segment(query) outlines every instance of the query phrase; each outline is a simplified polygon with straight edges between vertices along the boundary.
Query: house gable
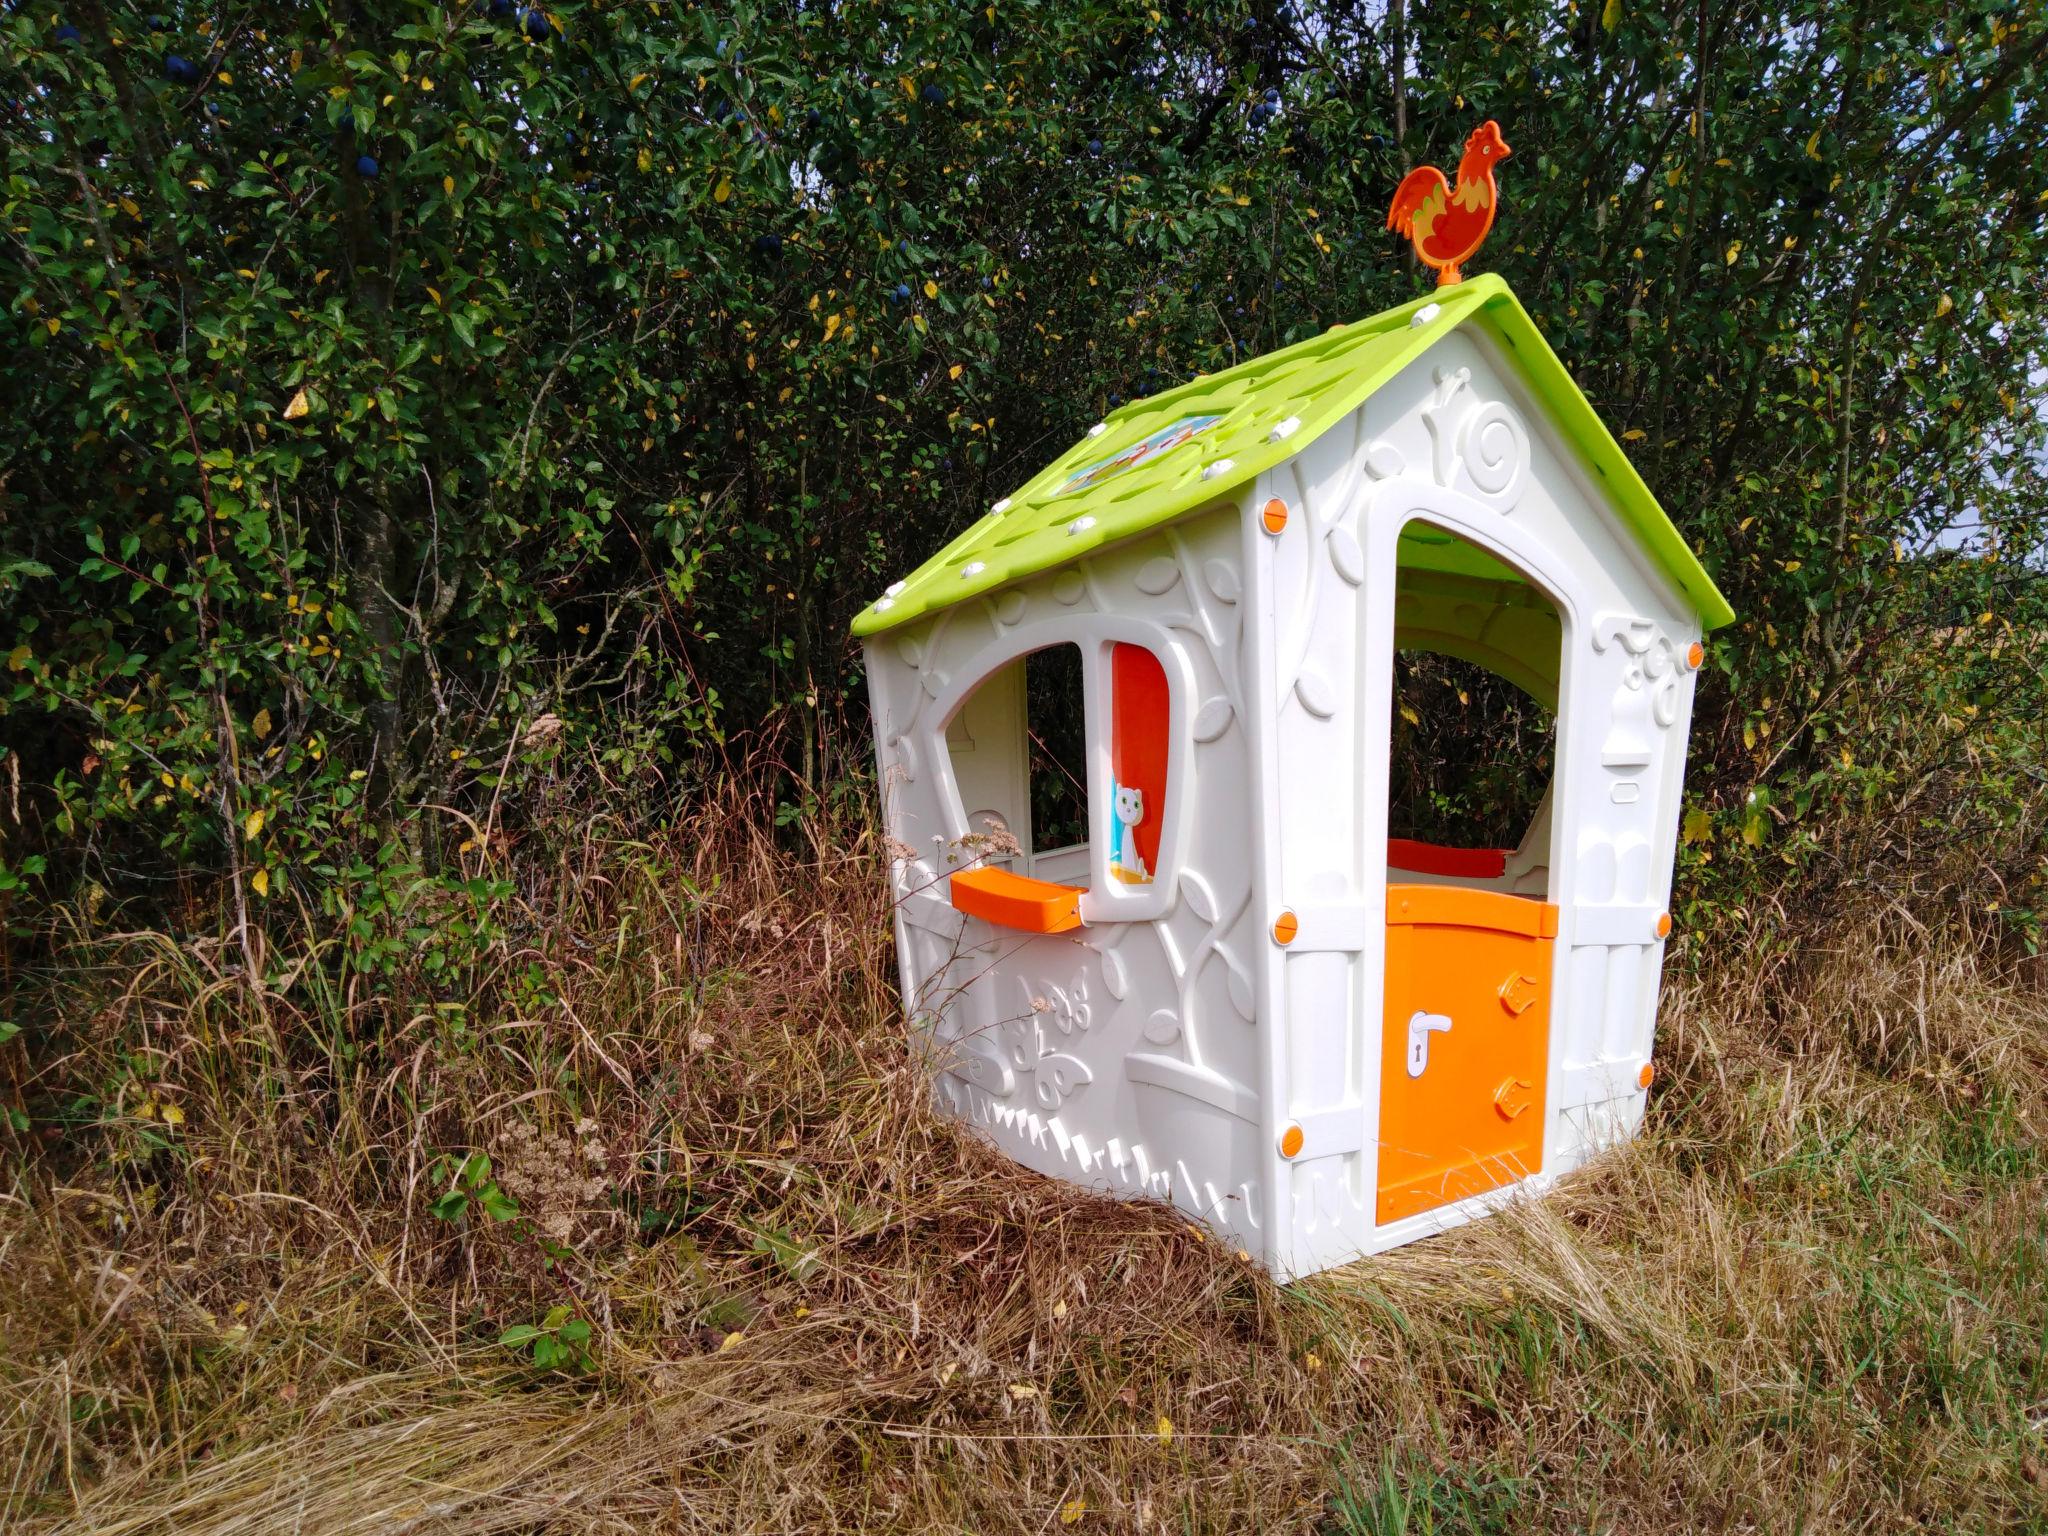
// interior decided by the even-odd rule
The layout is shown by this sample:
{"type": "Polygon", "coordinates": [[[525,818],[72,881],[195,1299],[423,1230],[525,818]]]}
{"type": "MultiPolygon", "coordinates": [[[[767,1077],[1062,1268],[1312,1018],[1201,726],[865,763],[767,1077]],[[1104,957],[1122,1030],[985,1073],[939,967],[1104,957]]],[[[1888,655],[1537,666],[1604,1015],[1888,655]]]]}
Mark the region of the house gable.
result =
{"type": "Polygon", "coordinates": [[[1450,333],[1469,323],[1487,335],[1625,529],[1710,629],[1731,621],[1733,611],[1501,278],[1488,274],[1122,408],[859,615],[854,634],[875,634],[1235,497],[1258,474],[1299,453],[1450,333]]]}

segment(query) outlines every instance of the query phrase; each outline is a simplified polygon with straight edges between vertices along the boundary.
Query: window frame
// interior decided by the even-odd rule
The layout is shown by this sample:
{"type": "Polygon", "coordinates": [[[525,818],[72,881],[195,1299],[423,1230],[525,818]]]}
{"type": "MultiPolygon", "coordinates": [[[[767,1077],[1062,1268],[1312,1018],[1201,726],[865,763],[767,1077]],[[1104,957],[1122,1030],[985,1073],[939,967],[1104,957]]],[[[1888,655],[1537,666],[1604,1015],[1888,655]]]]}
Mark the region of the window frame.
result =
{"type": "MultiPolygon", "coordinates": [[[[947,838],[955,843],[970,833],[946,738],[952,719],[990,675],[1036,651],[1063,644],[1076,645],[1081,652],[1088,808],[1089,886],[1083,890],[1078,907],[1083,924],[1156,920],[1171,911],[1178,898],[1178,878],[1187,845],[1191,803],[1193,670],[1184,647],[1165,626],[1141,619],[1095,614],[1050,617],[1017,627],[976,653],[935,699],[923,745],[941,780],[941,806],[947,838]],[[1166,792],[1161,810],[1159,847],[1150,883],[1135,885],[1113,879],[1108,872],[1113,775],[1112,654],[1117,644],[1135,645],[1154,655],[1165,677],[1168,696],[1166,792]]],[[[967,861],[965,869],[986,861],[967,861]]]]}

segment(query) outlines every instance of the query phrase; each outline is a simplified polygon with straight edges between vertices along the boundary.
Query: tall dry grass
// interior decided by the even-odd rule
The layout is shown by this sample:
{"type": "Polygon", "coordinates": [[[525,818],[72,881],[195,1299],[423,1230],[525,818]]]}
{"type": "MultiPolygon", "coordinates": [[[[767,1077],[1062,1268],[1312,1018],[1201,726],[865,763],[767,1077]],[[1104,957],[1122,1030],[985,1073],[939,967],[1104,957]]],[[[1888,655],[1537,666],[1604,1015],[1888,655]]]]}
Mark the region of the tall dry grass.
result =
{"type": "Polygon", "coordinates": [[[359,972],[339,948],[272,954],[283,983],[254,999],[217,946],[76,924],[41,986],[49,1024],[14,1089],[50,1126],[10,1149],[0,1227],[0,1445],[9,1528],[40,1533],[1192,1530],[2022,1530],[2048,1524],[2048,997],[1965,931],[1919,932],[1898,916],[1812,943],[1680,959],[1664,1003],[1660,1078],[1644,1139],[1507,1216],[1284,1290],[1167,1209],[1090,1198],[1014,1168],[935,1113],[901,1036],[875,851],[858,834],[818,833],[800,856],[737,806],[654,841],[531,838],[516,855],[505,929],[461,975],[359,972]],[[557,1316],[590,1324],[589,1369],[540,1370],[500,1335],[557,1316]],[[456,1163],[479,1150],[518,1216],[435,1215],[456,1163]]]}

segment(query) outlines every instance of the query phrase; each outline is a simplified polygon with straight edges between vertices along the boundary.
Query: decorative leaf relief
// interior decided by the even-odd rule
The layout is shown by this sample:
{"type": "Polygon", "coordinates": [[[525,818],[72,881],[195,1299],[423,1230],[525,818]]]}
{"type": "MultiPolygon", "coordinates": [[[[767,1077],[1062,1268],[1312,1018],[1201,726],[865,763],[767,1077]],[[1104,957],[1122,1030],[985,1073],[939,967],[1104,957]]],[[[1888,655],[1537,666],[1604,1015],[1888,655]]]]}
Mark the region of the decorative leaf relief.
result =
{"type": "Polygon", "coordinates": [[[944,691],[949,681],[949,674],[941,669],[931,669],[921,675],[922,687],[928,696],[935,699],[944,691]]]}
{"type": "Polygon", "coordinates": [[[1198,709],[1193,724],[1193,733],[1197,742],[1205,743],[1216,740],[1230,725],[1234,712],[1230,700],[1221,696],[1216,696],[1204,702],[1198,709]]]}
{"type": "Polygon", "coordinates": [[[1228,990],[1233,1006],[1246,1022],[1252,1022],[1257,1018],[1252,980],[1248,972],[1226,951],[1219,946],[1217,952],[1222,958],[1228,970],[1228,990]]]}
{"type": "Polygon", "coordinates": [[[1127,982],[1127,973],[1122,957],[1114,949],[1104,949],[1100,955],[1100,965],[1104,988],[1112,1000],[1120,1001],[1126,996],[1127,982]]]}
{"type": "Polygon", "coordinates": [[[1034,1075],[1036,1097],[1043,1108],[1051,1112],[1059,1109],[1065,1097],[1092,1080],[1093,1074],[1087,1064],[1076,1057],[1065,1053],[1054,1053],[1044,1057],[1038,1062],[1034,1075]]]}
{"type": "Polygon", "coordinates": [[[984,1042],[971,1037],[953,1043],[953,1067],[976,1086],[997,1097],[1005,1097],[1014,1091],[1017,1079],[1010,1065],[1000,1060],[984,1042]]]}
{"type": "Polygon", "coordinates": [[[1207,585],[1217,598],[1225,603],[1234,604],[1238,602],[1242,591],[1239,573],[1235,565],[1220,559],[1212,559],[1205,564],[1203,571],[1207,585]]]}
{"type": "Polygon", "coordinates": [[[1012,589],[1001,594],[995,602],[995,613],[999,622],[1006,626],[1015,625],[1023,617],[1026,607],[1026,600],[1022,592],[1012,589]]]}
{"type": "Polygon", "coordinates": [[[1134,579],[1138,589],[1150,595],[1160,595],[1170,590],[1180,579],[1180,570],[1178,564],[1170,558],[1162,556],[1153,558],[1141,566],[1134,579]]]}
{"type": "Polygon", "coordinates": [[[908,667],[915,669],[920,666],[923,658],[923,648],[921,640],[913,636],[904,636],[897,641],[897,651],[900,658],[908,667]]]}
{"type": "Polygon", "coordinates": [[[1181,893],[1191,909],[1204,923],[1214,924],[1219,909],[1214,892],[1205,877],[1192,870],[1184,870],[1180,878],[1181,893]]]}
{"type": "Polygon", "coordinates": [[[1376,441],[1366,449],[1365,464],[1367,473],[1376,480],[1395,478],[1405,473],[1407,466],[1405,456],[1393,444],[1383,441],[1376,441]]]}
{"type": "Polygon", "coordinates": [[[1337,709],[1334,693],[1328,681],[1315,671],[1306,668],[1297,676],[1294,691],[1303,708],[1318,719],[1330,719],[1337,709]]]}
{"type": "Polygon", "coordinates": [[[1356,539],[1348,529],[1340,526],[1330,530],[1327,543],[1332,564],[1342,579],[1354,587],[1361,585],[1365,575],[1365,564],[1362,551],[1356,539]]]}
{"type": "Polygon", "coordinates": [[[917,780],[921,764],[921,760],[915,737],[906,735],[897,737],[893,744],[895,755],[895,764],[901,782],[909,783],[917,780]]]}
{"type": "Polygon", "coordinates": [[[1172,1009],[1163,1008],[1154,1011],[1149,1017],[1143,1029],[1144,1038],[1149,1042],[1162,1045],[1174,1043],[1181,1035],[1181,1025],[1178,1013],[1172,1009]]]}
{"type": "Polygon", "coordinates": [[[1085,579],[1078,570],[1069,569],[1060,573],[1054,580],[1052,593],[1056,601],[1067,606],[1072,606],[1080,600],[1086,589],[1085,579]]]}

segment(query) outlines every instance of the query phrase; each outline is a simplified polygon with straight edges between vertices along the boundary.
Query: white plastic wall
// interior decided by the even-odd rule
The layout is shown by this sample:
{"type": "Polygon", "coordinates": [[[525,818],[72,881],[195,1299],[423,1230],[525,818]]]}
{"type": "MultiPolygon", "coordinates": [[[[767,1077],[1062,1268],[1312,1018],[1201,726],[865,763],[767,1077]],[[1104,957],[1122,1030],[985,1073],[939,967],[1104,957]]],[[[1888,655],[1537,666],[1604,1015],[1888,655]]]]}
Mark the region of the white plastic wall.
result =
{"type": "MultiPolygon", "coordinates": [[[[904,992],[915,1027],[941,1054],[940,1099],[1027,1165],[1106,1190],[1170,1199],[1256,1253],[1267,1252],[1266,1214],[1257,1178],[1263,1133],[1252,987],[1261,930],[1251,907],[1250,876],[1256,825],[1249,778],[1251,747],[1245,694],[1240,514],[1230,503],[1159,533],[874,638],[866,648],[887,827],[907,855],[894,863],[904,992]],[[976,734],[973,769],[943,749],[946,726],[962,705],[986,719],[1008,705],[984,705],[976,685],[1037,644],[1142,643],[1163,661],[1175,720],[1161,846],[1152,887],[1092,888],[1081,907],[1088,925],[1068,935],[1028,935],[962,916],[949,903],[946,875],[973,862],[962,842],[979,801],[1007,792],[1010,769],[990,764],[985,736],[976,734]]],[[[1090,783],[1091,846],[1103,844],[1109,795],[1106,757],[1090,783]]],[[[1106,719],[1095,720],[1090,750],[1107,754],[1106,719]]]]}

